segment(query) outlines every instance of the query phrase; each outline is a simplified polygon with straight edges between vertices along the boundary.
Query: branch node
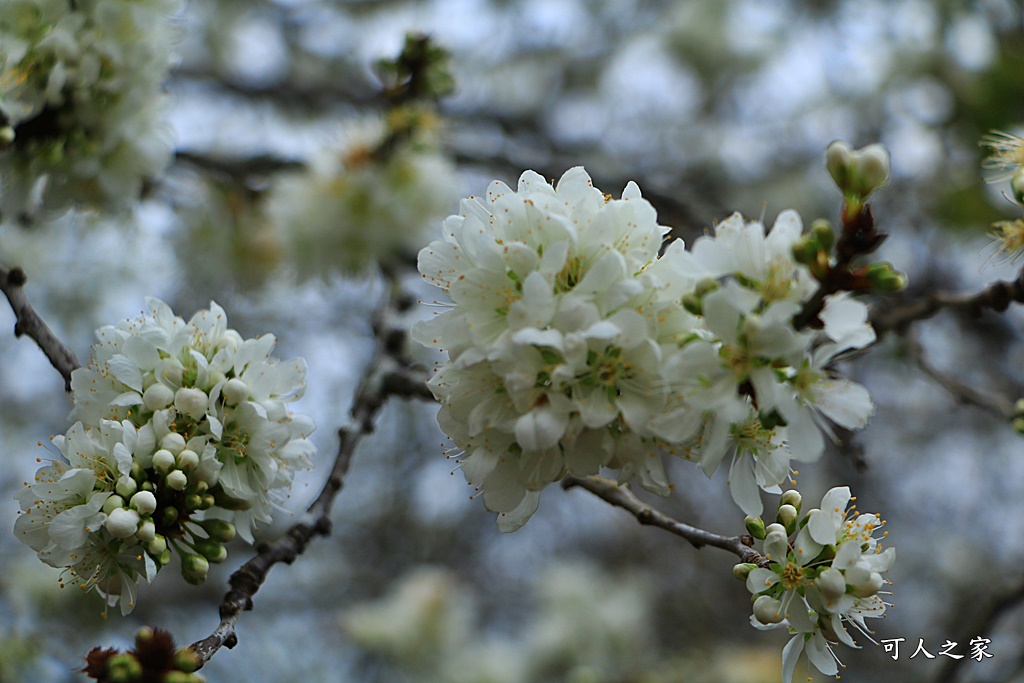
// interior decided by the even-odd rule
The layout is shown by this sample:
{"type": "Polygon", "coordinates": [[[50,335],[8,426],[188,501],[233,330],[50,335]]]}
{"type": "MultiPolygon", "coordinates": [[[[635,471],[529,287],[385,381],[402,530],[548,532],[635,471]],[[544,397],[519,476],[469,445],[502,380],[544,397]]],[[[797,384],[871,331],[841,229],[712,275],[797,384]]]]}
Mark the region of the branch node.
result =
{"type": "Polygon", "coordinates": [[[7,280],[10,285],[16,287],[23,287],[28,281],[27,275],[21,267],[15,266],[8,273],[7,280]]]}

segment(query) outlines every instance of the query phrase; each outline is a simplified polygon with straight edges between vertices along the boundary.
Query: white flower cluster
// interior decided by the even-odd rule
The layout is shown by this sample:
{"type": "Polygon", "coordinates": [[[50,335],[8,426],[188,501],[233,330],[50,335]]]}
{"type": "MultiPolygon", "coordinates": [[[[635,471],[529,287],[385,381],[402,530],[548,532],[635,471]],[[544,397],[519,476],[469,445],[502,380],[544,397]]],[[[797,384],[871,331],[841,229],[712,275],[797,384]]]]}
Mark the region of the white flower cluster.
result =
{"type": "Polygon", "coordinates": [[[84,586],[101,588],[112,605],[122,596],[121,609],[127,613],[134,604],[134,577],[151,576],[170,561],[172,547],[181,554],[184,578],[196,584],[204,579],[210,563],[226,559],[224,545],[237,534],[251,543],[256,524],[270,522],[272,507],[287,491],[296,470],[311,468],[315,447],[307,438],[315,426],[310,418],[290,412],[286,406],[304,392],[306,368],[303,359],[281,362],[269,358],[276,341],[272,334],[246,340],[228,327],[224,311],[215,304],[185,322],[160,300],[149,299],[149,315],[98,330],[90,364],[72,373],[75,424],[66,436],[53,438],[64,458],[39,470],[37,481],[19,494],[22,510],[15,532],[49,564],[68,567],[84,586]],[[105,586],[120,579],[118,595],[105,586]]]}
{"type": "Polygon", "coordinates": [[[426,241],[426,231],[450,210],[458,196],[452,182],[455,172],[447,158],[427,144],[401,140],[394,149],[380,149],[391,132],[385,125],[370,126],[342,149],[328,148],[313,158],[306,171],[281,178],[271,189],[266,210],[270,221],[271,233],[284,248],[284,252],[301,277],[326,276],[336,273],[359,273],[374,263],[399,256],[403,251],[411,253],[426,241]]]}
{"type": "Polygon", "coordinates": [[[895,548],[883,550],[873,534],[885,523],[875,514],[854,514],[855,506],[846,511],[852,497],[848,487],[836,487],[826,493],[819,507],[799,518],[800,499],[795,491],[787,492],[779,512],[779,522],[765,528],[764,550],[771,563],[770,568],[752,568],[746,578],[747,589],[754,595],[752,623],[757,628],[788,627],[793,636],[783,651],[783,682],[790,683],[800,654],[806,651],[810,663],[827,676],[838,674],[837,660],[830,645],[841,642],[852,647],[858,647],[844,626],[849,623],[874,643],[863,619],[883,616],[886,605],[879,593],[886,582],[882,575],[889,570],[895,559],[895,548]]]}
{"type": "Polygon", "coordinates": [[[820,316],[824,331],[796,330],[791,320],[817,288],[811,274],[792,254],[803,228],[795,211],[783,212],[768,235],[761,224],[733,215],[688,251],[679,239],[658,254],[667,230],[633,182],[617,200],[600,193],[582,167],[569,170],[554,187],[533,171],[524,172],[515,191],[498,181],[489,186],[486,197],[463,200],[459,214],[444,221],[444,238],[420,251],[419,272],[453,300],[450,309],[413,329],[419,342],[448,351],[449,359],[428,383],[442,405],[438,421],[460,451],[461,467],[469,482],[482,490],[486,507],[499,513],[499,526],[510,531],[524,524],[536,509],[540,489],[569,473],[588,476],[607,466],[663,495],[670,490],[660,459],[663,452],[698,461],[709,477],[727,454],[733,454],[730,481],[733,498],[748,515],[762,511],[758,488],[775,492],[790,473],[790,457],[811,460],[822,453],[825,417],[847,428],[863,427],[874,408],[861,386],[833,377],[827,368],[840,352],[866,345],[875,339],[863,305],[840,294],[829,297],[820,316]]]}
{"type": "Polygon", "coordinates": [[[9,0],[0,14],[0,152],[0,212],[8,218],[36,208],[60,209],[75,203],[118,209],[138,194],[143,179],[160,171],[169,159],[170,139],[159,121],[165,98],[161,88],[169,67],[175,32],[167,19],[179,6],[179,0],[9,0]]]}

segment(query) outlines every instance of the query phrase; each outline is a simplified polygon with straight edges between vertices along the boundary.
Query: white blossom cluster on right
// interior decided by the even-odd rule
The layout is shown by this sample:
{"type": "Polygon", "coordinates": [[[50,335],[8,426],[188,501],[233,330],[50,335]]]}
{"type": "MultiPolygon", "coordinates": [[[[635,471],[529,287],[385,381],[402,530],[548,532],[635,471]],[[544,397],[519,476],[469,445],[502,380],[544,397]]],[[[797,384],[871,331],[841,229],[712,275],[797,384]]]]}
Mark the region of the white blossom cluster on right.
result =
{"type": "Polygon", "coordinates": [[[81,204],[108,209],[121,208],[138,196],[144,178],[160,172],[170,157],[170,136],[160,120],[165,99],[162,86],[170,65],[172,45],[178,35],[168,19],[180,6],[179,0],[7,0],[0,15],[0,175],[0,212],[7,217],[81,204]]]}
{"type": "Polygon", "coordinates": [[[419,342],[447,351],[448,359],[428,383],[442,406],[438,416],[468,481],[482,491],[486,507],[499,513],[499,527],[510,531],[524,524],[536,509],[540,490],[569,473],[586,477],[605,467],[619,470],[620,481],[635,478],[648,489],[666,495],[670,489],[661,460],[663,452],[697,462],[709,476],[730,456],[730,487],[734,500],[749,515],[761,514],[760,489],[775,493],[791,473],[790,459],[813,460],[821,455],[830,421],[849,429],[863,428],[874,408],[864,387],[834,375],[829,365],[842,353],[865,346],[876,339],[863,304],[843,294],[828,296],[820,314],[823,330],[796,329],[792,320],[818,288],[808,269],[794,258],[793,247],[802,235],[802,221],[794,211],[780,213],[771,231],[736,214],[716,225],[715,234],[698,239],[690,251],[677,239],[658,255],[667,231],[633,182],[617,200],[603,194],[580,166],[552,185],[530,170],[522,175],[516,191],[496,180],[482,197],[463,200],[459,214],[445,220],[443,237],[420,252],[419,272],[451,298],[446,310],[412,331],[419,342]]]}

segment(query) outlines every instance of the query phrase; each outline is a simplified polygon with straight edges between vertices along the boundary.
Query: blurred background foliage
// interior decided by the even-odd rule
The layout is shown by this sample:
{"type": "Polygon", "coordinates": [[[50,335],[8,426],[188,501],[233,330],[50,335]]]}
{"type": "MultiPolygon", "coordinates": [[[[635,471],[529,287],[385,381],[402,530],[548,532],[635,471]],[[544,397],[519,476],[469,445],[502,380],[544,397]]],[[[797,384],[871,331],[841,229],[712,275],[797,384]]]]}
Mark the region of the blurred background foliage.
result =
{"type": "MultiPolygon", "coordinates": [[[[383,290],[376,269],[355,256],[390,226],[400,225],[406,252],[438,235],[441,218],[495,177],[511,183],[528,167],[552,179],[583,163],[600,189],[617,194],[634,179],[676,235],[689,241],[735,210],[770,221],[784,208],[797,208],[806,220],[837,215],[839,198],[823,168],[823,148],[834,139],[885,143],[892,153],[893,182],[875,200],[875,216],[892,236],[879,253],[910,275],[909,299],[937,289],[969,291],[1013,274],[1015,267],[985,250],[991,221],[1020,216],[1003,185],[983,183],[977,139],[991,128],[1021,132],[1024,97],[1024,21],[1020,4],[1009,0],[706,0],[447,0],[441,1],[193,0],[173,19],[180,33],[166,122],[175,142],[175,161],[126,216],[81,211],[0,225],[0,260],[26,268],[31,299],[64,339],[84,357],[94,328],[139,313],[145,295],[161,296],[186,317],[215,298],[244,337],[273,330],[282,357],[305,356],[310,366],[309,392],[298,409],[314,416],[324,465],[373,342],[369,317],[383,290]],[[441,74],[410,85],[399,67],[378,64],[401,53],[408,31],[428,34],[449,53],[454,90],[441,74]]],[[[715,550],[697,550],[578,491],[547,490],[537,516],[521,531],[504,536],[444,457],[433,406],[394,402],[358,453],[335,512],[335,532],[290,567],[277,567],[240,624],[238,648],[219,652],[204,671],[210,681],[273,680],[631,683],[777,681],[784,635],[750,628],[748,592],[730,574],[735,558],[715,550]]],[[[880,344],[845,370],[869,388],[879,409],[867,430],[800,473],[800,488],[810,501],[835,484],[849,483],[862,510],[882,512],[900,557],[891,573],[894,605],[875,638],[905,638],[899,661],[870,644],[843,657],[849,680],[937,681],[946,658],[908,660],[919,638],[935,654],[945,641],[990,637],[992,660],[963,660],[956,681],[1024,681],[1024,611],[1004,598],[1024,585],[1024,462],[1021,439],[1004,420],[959,401],[914,365],[922,355],[939,371],[1012,400],[1024,395],[1024,316],[1014,310],[971,320],[944,313],[880,344]]],[[[129,618],[101,619],[99,599],[59,591],[55,574],[8,534],[0,534],[0,681],[72,681],[92,645],[127,646],[142,623],[168,629],[183,643],[211,632],[228,574],[252,552],[239,545],[200,589],[164,571],[129,618]]],[[[0,516],[9,530],[17,515],[13,494],[47,454],[34,444],[67,427],[61,380],[30,341],[0,334],[0,418],[5,444],[0,471],[0,516]]],[[[675,495],[653,503],[672,516],[726,535],[742,532],[742,516],[725,494],[724,473],[709,481],[690,464],[670,462],[675,495]]],[[[296,485],[289,508],[300,510],[316,493],[327,469],[321,467],[296,485]]],[[[13,327],[11,310],[0,306],[0,331],[13,327]]],[[[290,524],[284,512],[269,536],[290,524]]]]}

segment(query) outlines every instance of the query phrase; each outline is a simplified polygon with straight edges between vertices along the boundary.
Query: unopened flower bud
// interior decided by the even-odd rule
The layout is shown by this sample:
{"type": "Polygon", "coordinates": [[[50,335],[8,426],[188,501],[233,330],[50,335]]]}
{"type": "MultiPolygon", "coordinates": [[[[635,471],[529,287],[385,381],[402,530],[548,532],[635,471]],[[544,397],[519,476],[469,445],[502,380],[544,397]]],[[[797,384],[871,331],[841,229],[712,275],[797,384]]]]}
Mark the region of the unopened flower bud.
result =
{"type": "Polygon", "coordinates": [[[112,511],[108,516],[104,524],[111,536],[118,538],[127,538],[135,534],[140,521],[139,514],[134,510],[119,508],[112,511]]]}
{"type": "Polygon", "coordinates": [[[744,521],[745,527],[748,533],[756,539],[761,540],[765,540],[765,528],[764,521],[759,517],[747,516],[744,521]]]}
{"type": "Polygon", "coordinates": [[[753,602],[753,613],[756,619],[761,623],[766,625],[769,624],[780,623],[786,617],[782,612],[782,602],[767,595],[761,595],[753,602]]]}
{"type": "Polygon", "coordinates": [[[182,559],[182,574],[186,581],[194,585],[200,584],[206,579],[209,569],[209,563],[207,559],[201,555],[195,554],[186,554],[182,559]]]}
{"type": "Polygon", "coordinates": [[[235,498],[226,493],[223,489],[218,489],[215,498],[215,504],[226,510],[236,511],[243,510],[247,510],[252,507],[252,503],[247,500],[235,498]]]}
{"type": "Polygon", "coordinates": [[[248,385],[240,379],[232,378],[225,383],[221,390],[227,404],[233,406],[246,401],[250,395],[250,391],[248,385]]]}
{"type": "Polygon", "coordinates": [[[826,150],[826,168],[837,185],[845,193],[848,189],[854,173],[854,165],[853,148],[846,142],[839,139],[829,144],[826,150]]]}
{"type": "Polygon", "coordinates": [[[193,493],[187,495],[184,502],[185,508],[190,511],[194,511],[198,510],[202,507],[203,499],[200,495],[193,493]]]}
{"type": "Polygon", "coordinates": [[[828,220],[824,219],[817,219],[811,224],[810,235],[821,251],[830,252],[834,244],[835,238],[834,229],[828,220]]]}
{"type": "Polygon", "coordinates": [[[1016,417],[1012,422],[1012,426],[1015,431],[1019,434],[1024,435],[1024,417],[1016,417]]]}
{"type": "Polygon", "coordinates": [[[158,556],[154,558],[155,562],[161,567],[165,566],[170,563],[171,559],[171,551],[168,547],[158,556]]]}
{"type": "Polygon", "coordinates": [[[209,398],[205,392],[200,389],[183,387],[176,392],[174,400],[174,406],[180,412],[198,421],[205,415],[209,404],[209,398]]]}
{"type": "Polygon", "coordinates": [[[117,495],[112,495],[107,498],[102,507],[103,512],[109,515],[115,510],[124,507],[124,502],[123,498],[117,495]]]}
{"type": "Polygon", "coordinates": [[[179,516],[178,511],[176,507],[168,507],[163,510],[162,517],[163,524],[166,526],[170,526],[176,522],[179,516]]]}
{"type": "Polygon", "coordinates": [[[143,516],[152,514],[157,509],[157,501],[155,495],[149,491],[139,491],[130,500],[130,506],[139,512],[143,516]]]}
{"type": "Polygon", "coordinates": [[[780,499],[780,505],[792,505],[799,513],[802,503],[802,497],[798,490],[790,489],[783,493],[780,499]]]}
{"type": "Polygon", "coordinates": [[[146,550],[153,556],[159,556],[168,549],[166,540],[164,536],[157,534],[154,538],[147,542],[146,550]]]}
{"type": "Polygon", "coordinates": [[[194,451],[187,448],[177,455],[177,464],[179,468],[186,471],[190,471],[198,465],[199,461],[199,455],[194,451]]]}
{"type": "Polygon", "coordinates": [[[875,190],[886,184],[889,178],[890,168],[889,154],[885,147],[876,143],[867,146],[858,151],[858,188],[861,196],[865,198],[875,190]]]}
{"type": "Polygon", "coordinates": [[[807,235],[802,237],[793,243],[792,250],[793,257],[796,262],[805,265],[809,265],[815,262],[819,252],[819,248],[812,236],[807,235]]]}
{"type": "Polygon", "coordinates": [[[168,486],[173,489],[179,491],[184,490],[188,483],[188,479],[186,474],[180,470],[174,470],[166,475],[165,480],[168,486]]]}
{"type": "Polygon", "coordinates": [[[175,467],[176,463],[176,459],[172,452],[166,449],[159,449],[153,456],[153,466],[160,474],[165,474],[175,467]]]}
{"type": "Polygon", "coordinates": [[[210,539],[201,539],[195,542],[194,548],[197,552],[206,558],[209,562],[216,563],[224,562],[228,555],[226,550],[222,544],[210,539]]]}
{"type": "Polygon", "coordinates": [[[211,539],[224,543],[229,542],[235,538],[236,533],[236,529],[234,525],[224,520],[216,519],[209,519],[198,523],[200,527],[204,529],[211,539]]]}
{"type": "Polygon", "coordinates": [[[129,476],[121,476],[117,481],[115,488],[116,493],[124,498],[129,498],[137,491],[137,482],[129,476]]]}
{"type": "Polygon", "coordinates": [[[846,593],[846,582],[843,574],[838,568],[830,567],[821,572],[815,581],[822,594],[828,601],[832,601],[836,600],[846,593]]]}
{"type": "Polygon", "coordinates": [[[871,286],[873,291],[883,294],[893,294],[897,293],[905,288],[907,284],[907,279],[905,274],[898,272],[893,269],[892,265],[886,262],[880,262],[869,265],[866,277],[871,286]]]}
{"type": "Polygon", "coordinates": [[[107,660],[104,680],[108,680],[111,683],[133,683],[141,679],[143,672],[143,667],[133,654],[129,653],[120,653],[112,656],[107,660]]]}
{"type": "Polygon", "coordinates": [[[166,408],[171,405],[175,397],[174,391],[169,387],[158,382],[145,389],[143,396],[143,403],[147,410],[155,412],[166,408]]]}
{"type": "Polygon", "coordinates": [[[733,566],[733,573],[734,577],[742,581],[746,581],[747,577],[753,569],[757,567],[757,565],[750,563],[739,563],[733,566]]]}
{"type": "Polygon", "coordinates": [[[0,127],[0,149],[4,149],[12,143],[14,142],[16,134],[14,128],[8,124],[4,126],[0,127]]]}
{"type": "Polygon", "coordinates": [[[183,648],[176,652],[174,658],[174,666],[178,671],[186,673],[192,673],[198,670],[201,664],[201,659],[191,649],[183,648]]]}
{"type": "Polygon", "coordinates": [[[780,545],[788,543],[788,531],[781,524],[775,523],[767,526],[765,530],[765,539],[766,543],[772,542],[771,543],[780,545]]]}
{"type": "Polygon", "coordinates": [[[777,521],[785,527],[788,535],[793,533],[796,529],[799,514],[795,507],[787,504],[783,504],[778,508],[777,521]]]}
{"type": "Polygon", "coordinates": [[[182,435],[175,432],[171,432],[162,437],[159,444],[161,448],[169,451],[172,455],[176,455],[182,451],[186,445],[185,439],[182,435]]]}
{"type": "Polygon", "coordinates": [[[141,542],[148,543],[156,539],[156,529],[155,525],[152,521],[148,520],[140,524],[136,532],[137,537],[141,542]]]}
{"type": "Polygon", "coordinates": [[[1024,416],[1024,398],[1020,398],[1015,402],[1014,407],[1014,411],[1017,416],[1024,416]]]}

